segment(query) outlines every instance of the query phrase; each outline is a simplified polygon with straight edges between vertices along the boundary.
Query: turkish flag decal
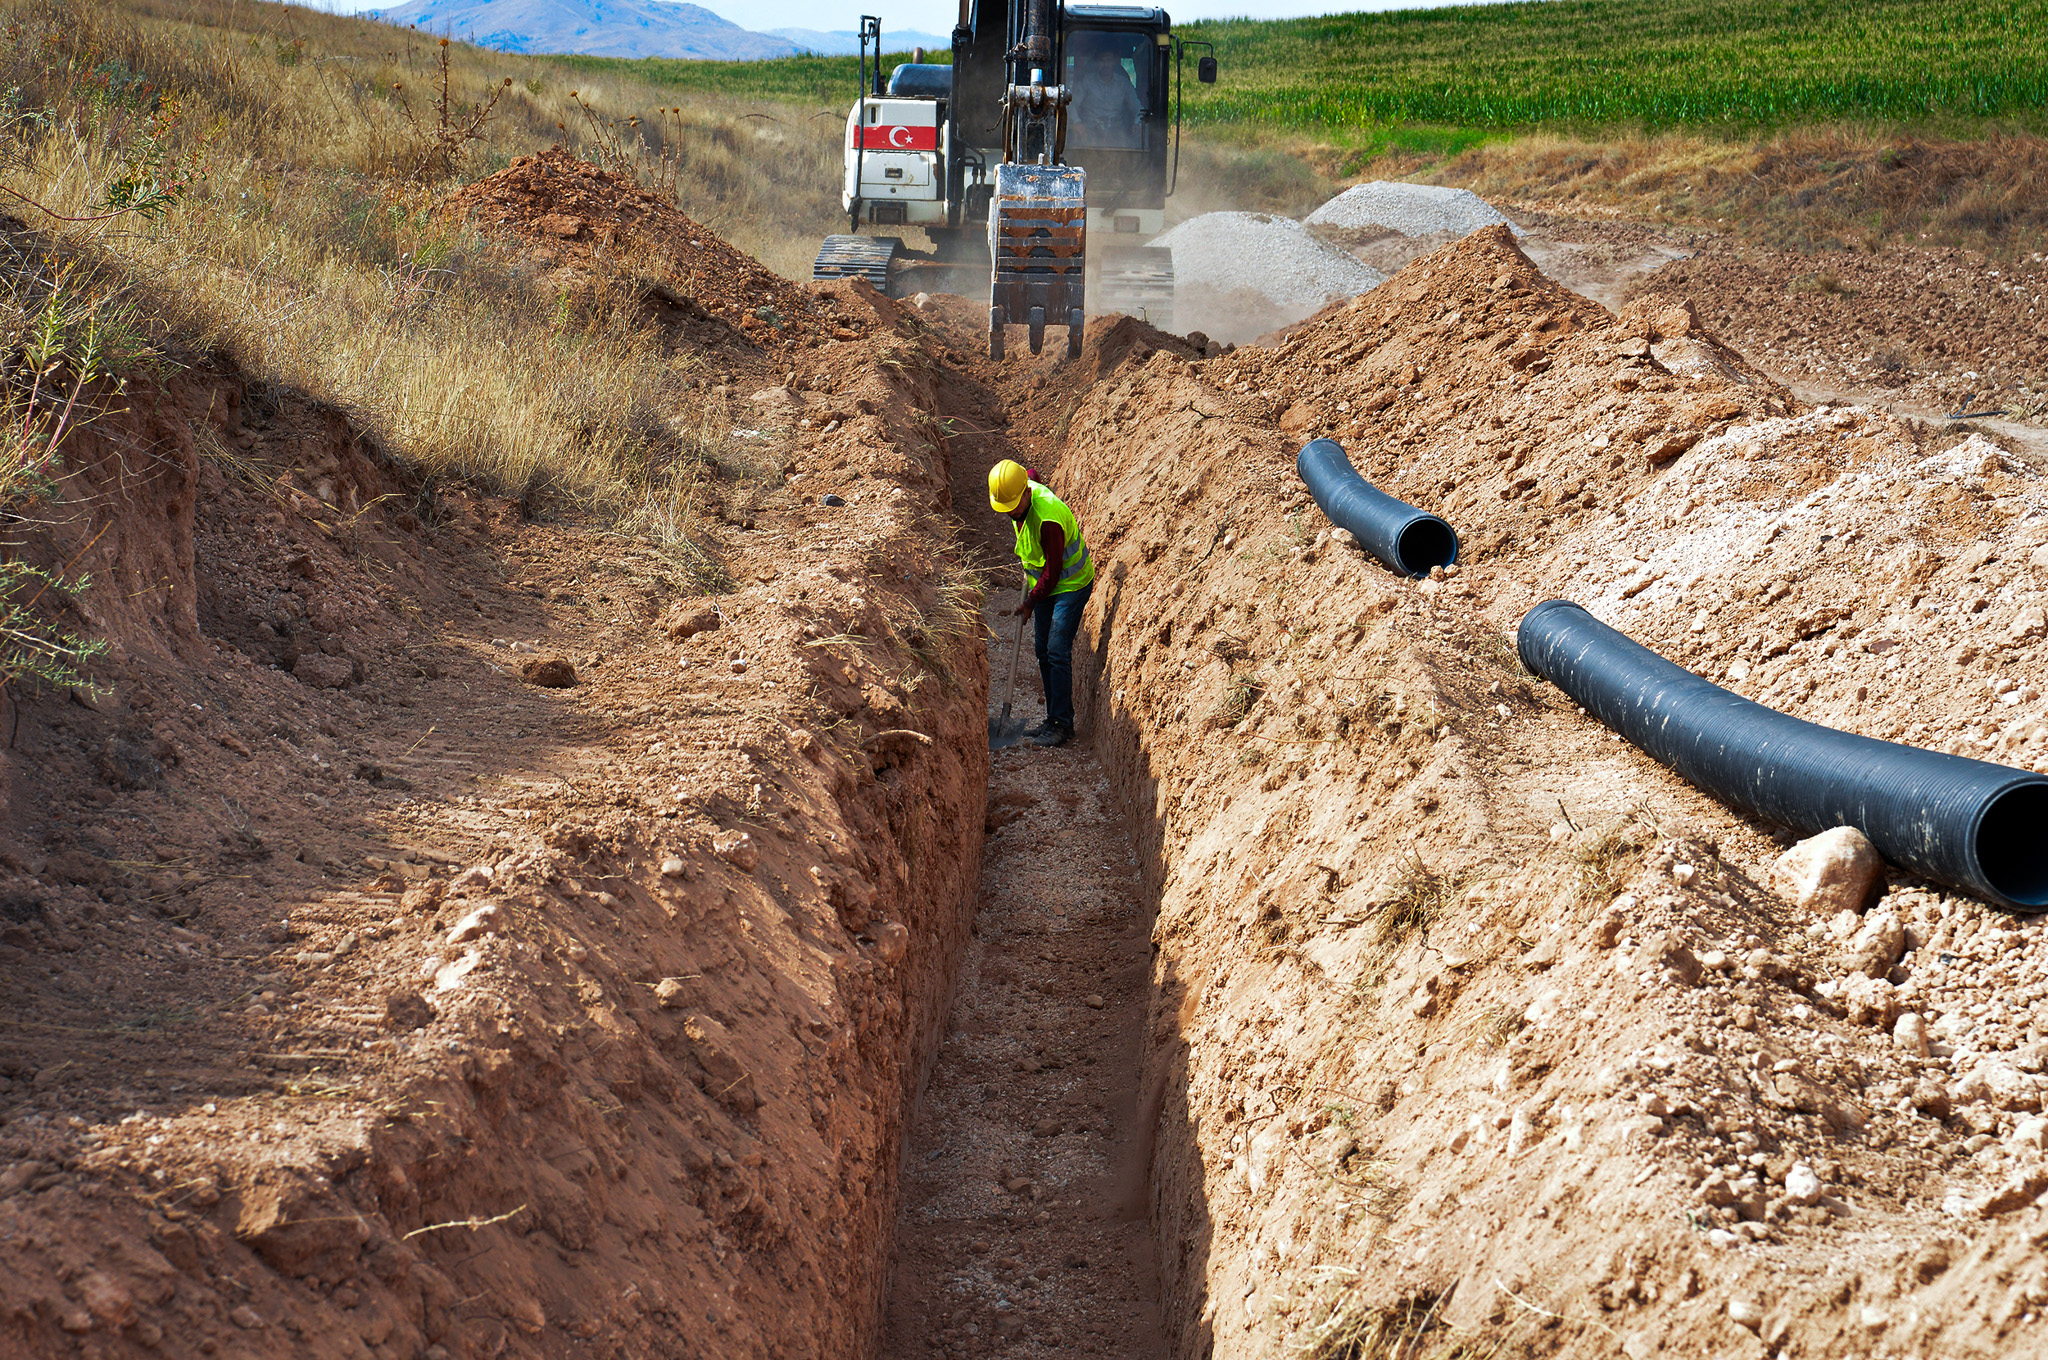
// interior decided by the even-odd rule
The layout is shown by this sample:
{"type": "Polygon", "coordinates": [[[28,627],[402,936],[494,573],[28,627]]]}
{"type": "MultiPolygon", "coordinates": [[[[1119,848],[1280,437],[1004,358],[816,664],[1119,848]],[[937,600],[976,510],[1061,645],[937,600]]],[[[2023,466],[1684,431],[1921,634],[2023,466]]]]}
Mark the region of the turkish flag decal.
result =
{"type": "Polygon", "coordinates": [[[863,126],[859,128],[860,138],[857,145],[864,149],[905,151],[910,150],[931,151],[937,148],[938,130],[936,126],[899,125],[863,126]]]}

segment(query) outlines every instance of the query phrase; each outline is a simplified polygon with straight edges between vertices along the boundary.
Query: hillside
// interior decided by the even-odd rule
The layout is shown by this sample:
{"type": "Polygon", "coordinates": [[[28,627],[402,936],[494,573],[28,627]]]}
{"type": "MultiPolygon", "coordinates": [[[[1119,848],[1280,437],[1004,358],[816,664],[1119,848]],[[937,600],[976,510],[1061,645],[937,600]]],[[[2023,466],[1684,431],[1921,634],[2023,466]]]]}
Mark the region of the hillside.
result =
{"type": "Polygon", "coordinates": [[[747,30],[699,6],[665,0],[413,0],[396,8],[367,12],[368,17],[500,51],[522,53],[567,53],[632,58],[652,56],[718,60],[744,60],[795,55],[800,47],[789,40],[747,30]]]}

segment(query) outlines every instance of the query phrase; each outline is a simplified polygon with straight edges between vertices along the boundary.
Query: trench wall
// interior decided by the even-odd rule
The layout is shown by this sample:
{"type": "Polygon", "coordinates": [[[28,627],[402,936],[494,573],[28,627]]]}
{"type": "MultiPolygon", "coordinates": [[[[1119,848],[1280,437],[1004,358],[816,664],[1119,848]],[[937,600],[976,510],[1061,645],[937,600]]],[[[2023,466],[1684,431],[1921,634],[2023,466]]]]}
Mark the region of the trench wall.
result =
{"type": "MultiPolygon", "coordinates": [[[[1172,345],[1095,332],[1099,379],[1064,401],[1065,448],[1052,477],[1080,514],[1101,567],[1086,629],[1084,721],[1128,804],[1158,907],[1150,1062],[1163,1094],[1151,1184],[1168,1313],[1182,1357],[1347,1353],[1361,1337],[1426,1328],[1418,1355],[1461,1344],[1530,1354],[1763,1354],[1787,1344],[1853,1348],[1884,1328],[1987,1355],[2010,1343],[2037,1285],[2016,1262],[2042,1218],[2029,1204],[2030,1150],[1997,1151],[2037,1106],[2024,1016],[1986,1057],[1900,1054],[1887,1030],[1902,1009],[1951,1005],[1926,940],[1981,937],[2032,947],[2001,915],[1908,879],[1870,916],[1817,921],[1770,886],[1782,839],[1725,811],[1590,724],[1515,661],[1512,622],[1536,599],[1567,593],[1766,703],[1830,705],[1832,721],[1886,735],[1911,722],[1877,698],[1901,624],[1858,608],[1868,570],[1813,564],[1845,535],[1868,561],[1922,562],[1968,503],[1984,543],[1969,560],[2023,563],[2040,529],[2024,467],[1979,456],[1980,490],[1945,485],[1947,464],[1884,416],[1801,412],[1673,302],[1617,318],[1544,280],[1501,233],[1484,233],[1417,262],[1379,291],[1310,322],[1279,346],[1194,362],[1172,345]],[[1442,581],[1399,580],[1329,534],[1292,471],[1301,442],[1340,432],[1368,477],[1449,517],[1466,536],[1466,566],[1442,581]],[[1969,1118],[1907,1099],[1932,1065],[1981,1102],[1969,1118]],[[1794,594],[1795,572],[1844,573],[1840,606],[1814,581],[1794,594]]],[[[1998,635],[1921,658],[1956,679],[1990,654],[2019,665],[2035,645],[2024,597],[1984,621],[1998,635]]],[[[2025,757],[2024,723],[1998,748],[2025,757]]]]}

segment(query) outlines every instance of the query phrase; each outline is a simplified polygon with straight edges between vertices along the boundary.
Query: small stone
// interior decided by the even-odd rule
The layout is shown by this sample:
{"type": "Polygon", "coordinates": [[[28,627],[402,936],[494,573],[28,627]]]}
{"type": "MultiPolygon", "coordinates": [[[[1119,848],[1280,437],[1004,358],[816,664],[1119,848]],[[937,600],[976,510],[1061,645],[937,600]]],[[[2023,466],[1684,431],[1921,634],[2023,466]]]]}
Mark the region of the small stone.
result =
{"type": "Polygon", "coordinates": [[[1883,979],[1898,962],[1904,950],[1905,936],[1904,926],[1897,916],[1888,911],[1872,913],[1850,943],[1848,949],[1848,963],[1853,970],[1871,979],[1883,979]]]}
{"type": "Polygon", "coordinates": [[[1786,1198],[1795,1204],[1805,1206],[1816,1203],[1822,1194],[1822,1182],[1812,1168],[1803,1163],[1797,1163],[1787,1172],[1784,1184],[1786,1198]]]}
{"type": "Polygon", "coordinates": [[[1036,1121],[1032,1127],[1032,1132],[1035,1137],[1042,1138],[1047,1138],[1056,1136],[1063,1132],[1063,1126],[1057,1118],[1045,1117],[1036,1121]]]}
{"type": "Polygon", "coordinates": [[[661,980],[655,987],[655,994],[658,1004],[665,1009],[680,1009],[685,1003],[683,983],[679,978],[669,977],[661,980]]]}
{"type": "Polygon", "coordinates": [[[1924,1058],[1929,1055],[1930,1048],[1925,1020],[1918,1012],[1906,1011],[1899,1015],[1892,1029],[1894,1046],[1911,1056],[1924,1058]]]}
{"type": "Polygon", "coordinates": [[[1779,857],[1772,868],[1773,885],[1792,902],[1819,915],[1831,917],[1840,910],[1861,910],[1880,881],[1883,861],[1866,837],[1853,827],[1835,827],[1799,843],[1779,857]]]}
{"type": "Polygon", "coordinates": [[[486,888],[490,886],[494,877],[494,871],[490,866],[480,864],[468,868],[449,882],[448,887],[451,891],[486,888]]]}
{"type": "Polygon", "coordinates": [[[1106,1004],[1104,998],[1096,994],[1088,994],[1082,998],[1084,1005],[1092,1009],[1102,1010],[1106,1004]]]}
{"type": "Polygon", "coordinates": [[[448,932],[447,941],[452,946],[464,945],[484,935],[497,933],[501,926],[501,907],[495,903],[486,903],[467,914],[448,932]]]}
{"type": "Polygon", "coordinates": [[[1921,1080],[1912,1090],[1910,1100],[1915,1109],[1937,1120],[1945,1119],[1950,1115],[1952,1107],[1950,1094],[1942,1085],[1930,1080],[1921,1080]]]}
{"type": "Polygon", "coordinates": [[[684,861],[678,857],[668,856],[661,862],[660,871],[662,876],[672,878],[681,877],[685,869],[684,861]]]}
{"type": "Polygon", "coordinates": [[[524,682],[537,687],[559,689],[574,687],[579,682],[574,668],[566,659],[555,656],[534,659],[524,664],[520,673],[524,682]]]}
{"type": "Polygon", "coordinates": [[[843,507],[848,503],[844,498],[834,493],[827,493],[820,498],[823,505],[836,508],[843,507]]]}
{"type": "Polygon", "coordinates": [[[1737,1297],[1728,1300],[1725,1309],[1728,1318],[1737,1325],[1754,1332],[1760,1328],[1763,1318],[1763,1311],[1753,1300],[1737,1297]]]}
{"type": "Polygon", "coordinates": [[[399,906],[402,914],[429,912],[436,908],[445,894],[446,884],[438,880],[430,881],[405,889],[400,898],[399,906]]]}
{"type": "Polygon", "coordinates": [[[2048,1148],[2048,1119],[2036,1117],[2022,1120],[2017,1124],[2007,1140],[2010,1146],[2037,1149],[2048,1148]]]}
{"type": "Polygon", "coordinates": [[[744,872],[751,872],[758,864],[758,851],[748,832],[728,832],[713,837],[713,852],[744,872]]]}
{"type": "Polygon", "coordinates": [[[264,1326],[263,1318],[247,1305],[239,1305],[228,1314],[236,1326],[250,1330],[258,1329],[264,1326]]]}
{"type": "Polygon", "coordinates": [[[744,659],[734,658],[729,663],[730,671],[735,674],[743,674],[748,671],[749,665],[744,659]]]}
{"type": "Polygon", "coordinates": [[[1851,976],[1842,986],[1837,996],[1850,1023],[1880,1028],[1890,1028],[1898,1014],[1898,992],[1888,981],[1857,974],[1851,976]]]}

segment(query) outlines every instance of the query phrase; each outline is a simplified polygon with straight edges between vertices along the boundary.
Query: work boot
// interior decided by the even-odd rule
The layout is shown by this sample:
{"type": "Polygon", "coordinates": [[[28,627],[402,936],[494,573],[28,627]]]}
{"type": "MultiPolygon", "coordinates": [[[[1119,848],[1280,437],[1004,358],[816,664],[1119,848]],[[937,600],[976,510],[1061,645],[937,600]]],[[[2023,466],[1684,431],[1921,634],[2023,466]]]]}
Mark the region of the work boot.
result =
{"type": "Polygon", "coordinates": [[[1048,719],[1031,737],[1033,744],[1042,747],[1056,747],[1064,745],[1071,737],[1071,730],[1063,724],[1048,719]]]}
{"type": "Polygon", "coordinates": [[[1057,726],[1050,718],[1045,718],[1036,724],[1029,727],[1022,733],[1026,738],[1035,740],[1047,734],[1057,726]]]}

